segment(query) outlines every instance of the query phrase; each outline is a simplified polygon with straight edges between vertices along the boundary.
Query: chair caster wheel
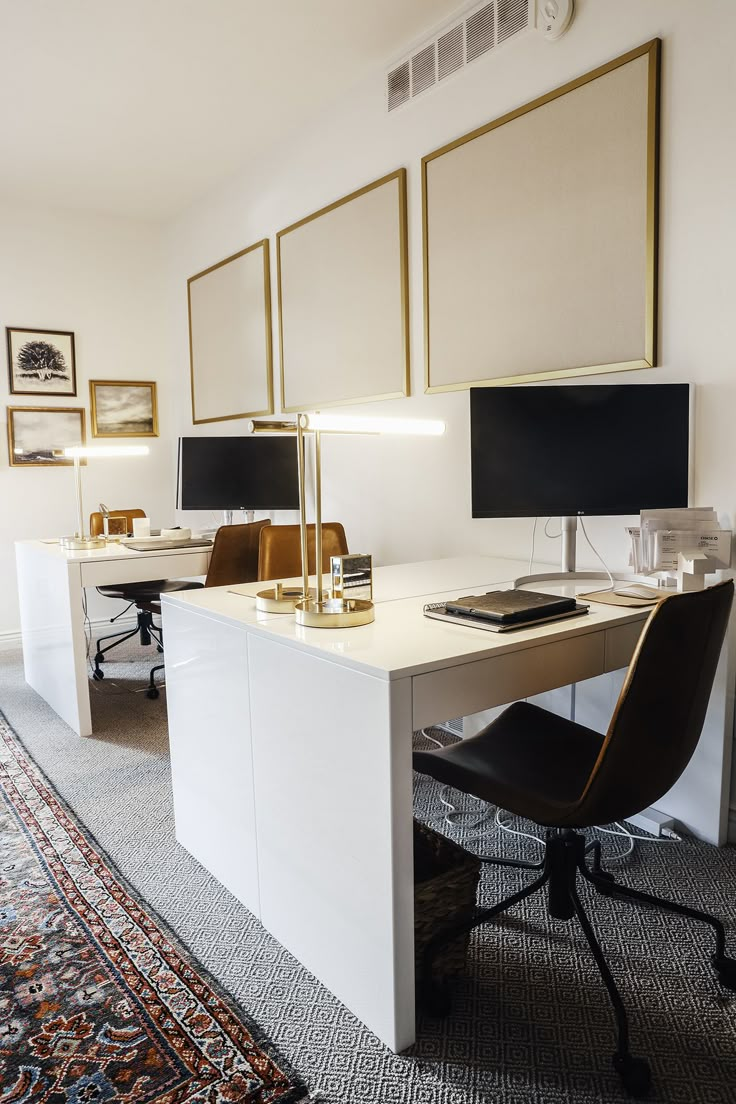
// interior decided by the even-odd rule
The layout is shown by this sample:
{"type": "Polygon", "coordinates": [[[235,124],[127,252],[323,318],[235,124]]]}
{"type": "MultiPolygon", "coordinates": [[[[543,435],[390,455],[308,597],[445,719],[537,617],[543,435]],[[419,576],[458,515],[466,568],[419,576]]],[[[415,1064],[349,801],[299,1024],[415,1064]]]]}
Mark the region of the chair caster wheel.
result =
{"type": "Polygon", "coordinates": [[[159,698],[160,694],[159,690],[155,687],[153,687],[148,689],[146,693],[148,698],[154,700],[159,698]]]}
{"type": "Polygon", "coordinates": [[[158,653],[163,653],[164,649],[161,645],[157,645],[157,649],[158,653]]]}
{"type": "Polygon", "coordinates": [[[616,1054],[613,1058],[613,1064],[621,1079],[624,1088],[628,1095],[638,1099],[646,1096],[649,1090],[651,1082],[651,1073],[649,1065],[646,1059],[635,1057],[629,1054],[623,1055],[616,1054]]]}
{"type": "Polygon", "coordinates": [[[421,991],[421,1006],[428,1015],[434,1018],[444,1019],[448,1017],[451,1011],[452,1000],[448,983],[432,978],[423,980],[421,991]]]}
{"type": "Polygon", "coordinates": [[[104,653],[98,651],[94,658],[94,662],[98,665],[101,663],[105,662],[105,658],[104,653]]]}
{"type": "Polygon", "coordinates": [[[103,680],[105,676],[103,670],[95,669],[92,676],[93,680],[98,681],[103,680]]]}
{"type": "Polygon", "coordinates": [[[713,956],[712,961],[720,982],[724,987],[732,991],[736,991],[736,960],[729,957],[724,957],[720,959],[713,956]]]}

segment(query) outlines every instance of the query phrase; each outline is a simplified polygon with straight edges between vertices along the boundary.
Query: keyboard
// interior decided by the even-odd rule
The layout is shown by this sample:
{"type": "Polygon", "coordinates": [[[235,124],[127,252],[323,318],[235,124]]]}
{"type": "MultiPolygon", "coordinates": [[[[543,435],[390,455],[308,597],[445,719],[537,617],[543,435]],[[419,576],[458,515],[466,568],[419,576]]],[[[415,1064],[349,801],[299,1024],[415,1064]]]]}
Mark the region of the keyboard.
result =
{"type": "Polygon", "coordinates": [[[124,546],[135,551],[152,551],[178,549],[187,549],[202,547],[211,547],[213,542],[209,539],[205,539],[191,538],[193,539],[181,540],[151,539],[143,541],[130,540],[126,541],[124,546]]]}

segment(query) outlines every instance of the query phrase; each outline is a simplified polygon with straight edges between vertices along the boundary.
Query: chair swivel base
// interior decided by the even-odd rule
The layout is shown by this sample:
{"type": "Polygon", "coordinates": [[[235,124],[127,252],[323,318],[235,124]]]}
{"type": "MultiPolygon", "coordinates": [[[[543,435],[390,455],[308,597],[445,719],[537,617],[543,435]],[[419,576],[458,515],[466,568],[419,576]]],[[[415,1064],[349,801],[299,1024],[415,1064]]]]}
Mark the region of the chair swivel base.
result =
{"type": "Polygon", "coordinates": [[[153,622],[153,615],[148,611],[139,609],[137,613],[137,620],[135,628],[118,633],[107,635],[97,639],[97,647],[94,659],[93,681],[101,681],[105,677],[100,665],[106,660],[106,653],[133,637],[139,636],[141,645],[148,646],[155,642],[159,652],[163,652],[162,628],[153,622]],[[106,641],[113,641],[105,647],[100,647],[106,641]]]}
{"type": "Polygon", "coordinates": [[[538,877],[511,896],[494,906],[478,910],[471,920],[457,923],[440,932],[426,947],[423,955],[420,997],[422,1005],[430,1015],[449,1015],[451,1000],[448,986],[432,977],[432,965],[435,957],[446,944],[506,911],[543,888],[547,889],[549,914],[556,919],[568,920],[577,917],[608,993],[617,1024],[617,1046],[611,1060],[627,1093],[636,1098],[643,1098],[650,1088],[651,1076],[648,1061],[630,1053],[628,1018],[616,984],[577,892],[577,880],[580,875],[602,895],[656,907],[705,923],[713,929],[716,939],[716,949],[710,960],[724,988],[736,991],[736,960],[725,954],[725,931],[720,921],[711,915],[622,885],[600,867],[600,848],[586,846],[585,838],[579,831],[549,829],[547,833],[544,866],[538,877]],[[585,854],[593,849],[593,864],[588,868],[585,854]]]}

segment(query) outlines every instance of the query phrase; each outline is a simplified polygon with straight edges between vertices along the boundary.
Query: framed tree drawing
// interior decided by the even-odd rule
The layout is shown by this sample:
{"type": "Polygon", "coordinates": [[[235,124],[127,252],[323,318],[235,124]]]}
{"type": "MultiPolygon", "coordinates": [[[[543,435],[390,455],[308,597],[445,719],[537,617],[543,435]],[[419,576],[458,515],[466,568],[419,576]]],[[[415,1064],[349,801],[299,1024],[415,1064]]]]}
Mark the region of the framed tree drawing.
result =
{"type": "Polygon", "coordinates": [[[13,467],[46,466],[68,466],[73,464],[73,460],[63,456],[64,448],[86,444],[85,425],[85,413],[83,408],[8,407],[8,434],[9,464],[13,467]]]}
{"type": "Polygon", "coordinates": [[[10,393],[23,395],[76,396],[76,379],[74,333],[65,331],[40,330],[7,326],[6,331],[10,393]]]}
{"type": "Polygon", "coordinates": [[[158,426],[156,385],[154,381],[129,381],[91,380],[90,385],[90,400],[93,437],[158,437],[158,426]]]}

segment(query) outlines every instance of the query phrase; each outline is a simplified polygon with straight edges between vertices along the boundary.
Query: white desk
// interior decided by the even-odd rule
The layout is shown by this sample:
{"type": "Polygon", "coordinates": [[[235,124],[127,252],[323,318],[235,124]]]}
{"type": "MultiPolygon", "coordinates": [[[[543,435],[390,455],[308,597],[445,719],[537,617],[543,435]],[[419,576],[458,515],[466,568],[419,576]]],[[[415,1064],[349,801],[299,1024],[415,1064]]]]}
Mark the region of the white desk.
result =
{"type": "Polygon", "coordinates": [[[178,840],[261,920],[262,924],[393,1050],[402,1050],[414,1041],[413,887],[411,746],[413,730],[608,672],[627,664],[647,615],[643,610],[597,605],[585,616],[502,635],[425,619],[421,605],[446,585],[448,599],[469,588],[489,589],[524,572],[523,562],[479,558],[378,569],[376,619],[370,626],[341,630],[304,629],[289,616],[259,616],[252,597],[232,594],[227,587],[163,597],[173,790],[178,840]]]}
{"type": "Polygon", "coordinates": [[[90,672],[87,663],[83,598],[84,588],[127,582],[206,575],[210,552],[208,548],[166,550],[154,552],[137,552],[116,544],[88,551],[67,551],[55,542],[34,540],[16,542],[16,556],[24,663],[26,681],[63,719],[78,735],[87,736],[92,734],[88,681],[90,672]]]}

